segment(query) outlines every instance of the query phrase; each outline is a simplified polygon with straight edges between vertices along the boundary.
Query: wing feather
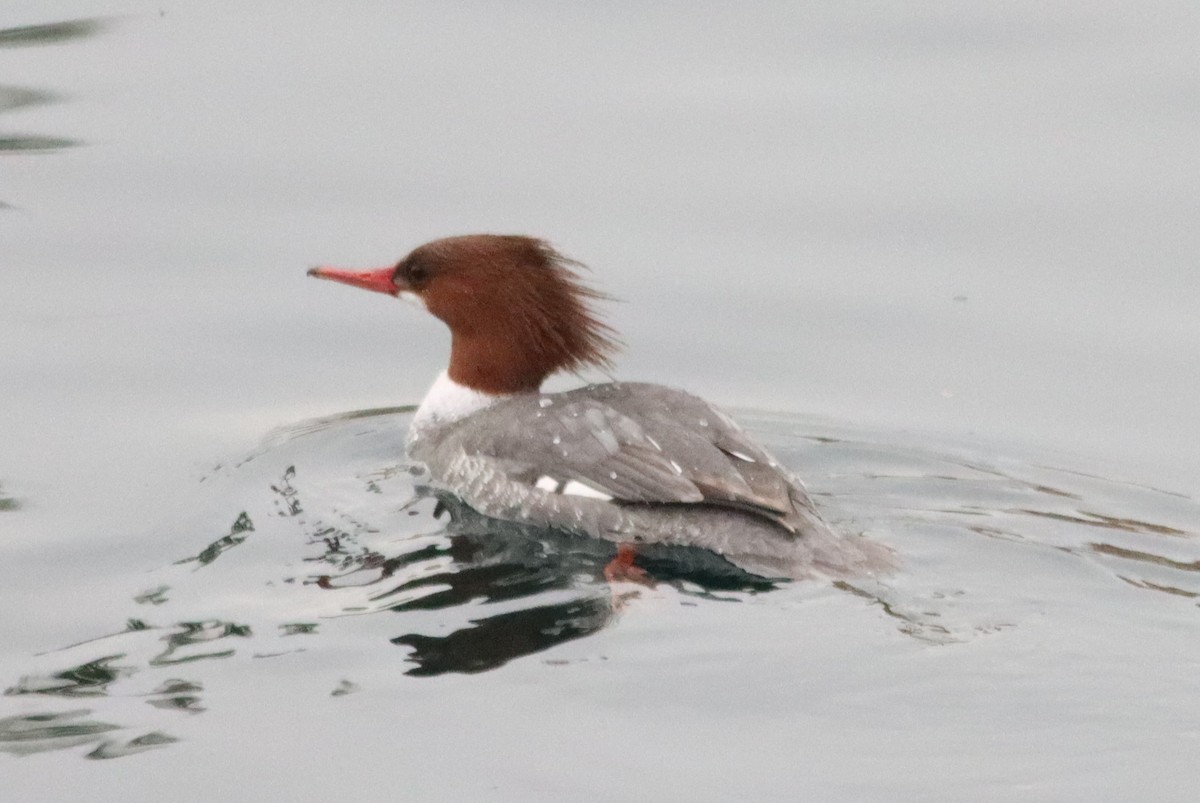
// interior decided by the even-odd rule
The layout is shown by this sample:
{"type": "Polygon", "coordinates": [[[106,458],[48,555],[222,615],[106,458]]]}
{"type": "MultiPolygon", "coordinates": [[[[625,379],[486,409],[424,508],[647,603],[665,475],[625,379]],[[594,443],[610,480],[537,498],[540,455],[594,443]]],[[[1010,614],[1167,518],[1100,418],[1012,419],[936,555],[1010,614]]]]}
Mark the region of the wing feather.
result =
{"type": "Polygon", "coordinates": [[[566,482],[573,480],[608,494],[616,504],[707,504],[735,508],[765,517],[794,533],[802,520],[799,508],[811,509],[807,495],[766,451],[757,446],[732,420],[696,396],[659,386],[612,383],[544,397],[519,397],[500,403],[477,421],[465,420],[446,434],[466,453],[503,463],[509,476],[525,477],[532,486],[545,475],[566,482]]]}

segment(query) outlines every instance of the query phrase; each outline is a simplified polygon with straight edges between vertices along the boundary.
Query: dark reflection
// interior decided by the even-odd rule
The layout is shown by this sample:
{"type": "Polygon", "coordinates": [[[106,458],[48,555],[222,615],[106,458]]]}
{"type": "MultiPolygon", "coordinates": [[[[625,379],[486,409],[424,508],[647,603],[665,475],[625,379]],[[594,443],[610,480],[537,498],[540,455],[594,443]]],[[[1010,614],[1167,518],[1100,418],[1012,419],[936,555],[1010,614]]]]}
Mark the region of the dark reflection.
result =
{"type": "MultiPolygon", "coordinates": [[[[180,623],[160,638],[167,646],[149,660],[135,657],[140,651],[136,642],[128,637],[158,630],[138,620],[131,620],[125,630],[72,645],[63,649],[73,650],[103,639],[122,639],[129,652],[112,653],[59,671],[23,676],[19,682],[5,691],[7,696],[36,695],[52,698],[110,698],[117,701],[131,698],[128,692],[113,691],[112,687],[144,670],[233,656],[234,649],[214,649],[205,645],[231,637],[248,637],[252,635],[248,626],[215,620],[180,623]]],[[[119,758],[175,743],[178,739],[159,730],[142,733],[131,738],[114,738],[112,732],[126,729],[121,725],[88,719],[90,709],[64,712],[41,712],[0,720],[0,751],[24,754],[60,749],[95,743],[95,748],[85,756],[92,759],[119,758]]],[[[161,682],[152,691],[133,694],[155,709],[186,714],[197,714],[206,711],[201,695],[205,686],[198,680],[173,677],[161,682]]]]}
{"type": "Polygon", "coordinates": [[[360,690],[358,685],[346,679],[342,679],[334,689],[330,692],[330,696],[336,697],[345,696],[356,692],[360,690]]]}
{"type": "MultiPolygon", "coordinates": [[[[844,520],[855,529],[892,532],[902,557],[909,537],[946,545],[947,554],[962,555],[964,566],[975,555],[971,547],[957,552],[961,534],[1009,543],[1011,549],[989,545],[986,554],[1019,556],[1025,548],[1047,548],[1082,558],[1111,572],[1115,581],[1192,607],[1200,600],[1200,540],[1200,507],[1187,495],[1081,472],[1009,461],[1000,466],[988,464],[974,455],[929,451],[847,438],[830,442],[825,454],[838,478],[829,496],[849,514],[844,520]]],[[[1021,616],[1005,613],[985,622],[970,621],[982,607],[969,586],[943,586],[916,598],[908,587],[857,582],[835,584],[879,606],[905,634],[933,643],[947,643],[1018,626],[1021,616]]],[[[902,581],[921,572],[921,568],[901,568],[902,581]]]]}
{"type": "Polygon", "coordinates": [[[1190,561],[1179,561],[1158,554],[1116,546],[1111,544],[1094,542],[1087,545],[1094,552],[1105,555],[1143,562],[1178,570],[1192,572],[1200,572],[1200,560],[1190,561]]]}
{"type": "Polygon", "coordinates": [[[1195,599],[1200,598],[1200,592],[1192,591],[1175,586],[1153,582],[1146,580],[1140,580],[1122,575],[1117,575],[1118,579],[1122,580],[1132,586],[1143,589],[1157,591],[1174,596],[1182,597],[1188,599],[1195,599]]]}
{"type": "Polygon", "coordinates": [[[199,683],[178,679],[171,679],[162,684],[153,692],[149,695],[152,699],[147,700],[148,704],[157,708],[195,714],[206,710],[200,705],[201,699],[198,693],[203,690],[203,686],[199,683]]]}
{"type": "Polygon", "coordinates": [[[169,634],[163,638],[167,645],[163,652],[149,661],[152,666],[161,666],[186,663],[213,658],[226,658],[235,654],[235,649],[231,647],[221,649],[179,654],[185,648],[197,645],[206,645],[212,642],[229,637],[248,637],[252,634],[249,626],[214,620],[215,621],[183,622],[179,623],[177,631],[169,634]]]}
{"type": "Polygon", "coordinates": [[[194,556],[176,561],[176,565],[197,562],[202,566],[206,566],[214,561],[224,552],[244,542],[247,537],[246,533],[253,532],[255,528],[247,512],[243,511],[238,516],[230,528],[230,532],[210,544],[199,553],[194,556]]]}
{"type": "Polygon", "coordinates": [[[945,626],[930,619],[931,613],[907,610],[900,606],[876,589],[859,586],[844,580],[833,581],[834,587],[847,592],[878,606],[885,614],[898,622],[899,631],[912,638],[932,644],[946,644],[959,639],[945,626]]]}
{"type": "Polygon", "coordinates": [[[318,626],[318,623],[285,623],[278,626],[282,636],[307,635],[316,634],[318,626]]]}
{"type": "Polygon", "coordinates": [[[16,685],[5,690],[5,695],[38,694],[71,697],[96,696],[106,694],[110,684],[121,678],[132,674],[135,670],[131,667],[114,665],[116,661],[125,658],[125,654],[115,654],[102,657],[47,676],[23,676],[16,685]]]}
{"type": "Polygon", "coordinates": [[[175,743],[178,739],[158,731],[154,731],[123,742],[112,740],[107,740],[103,742],[94,750],[85,756],[90,759],[103,759],[120,758],[175,743]]]}
{"type": "Polygon", "coordinates": [[[169,600],[166,595],[170,588],[168,585],[161,585],[155,588],[147,590],[137,595],[133,598],[134,602],[140,604],[148,604],[156,606],[164,604],[169,600]]]}
{"type": "Polygon", "coordinates": [[[33,135],[2,135],[0,139],[0,152],[25,152],[30,153],[51,152],[80,145],[80,141],[65,138],[33,135]]]}
{"type": "Polygon", "coordinates": [[[1110,516],[1093,512],[1080,510],[1073,514],[1038,510],[1023,509],[1016,512],[1078,524],[1117,530],[1133,533],[1146,533],[1182,537],[1187,537],[1190,533],[1176,528],[1128,518],[1110,516]]]}
{"type": "Polygon", "coordinates": [[[240,466],[249,462],[273,448],[305,436],[324,431],[347,423],[369,419],[380,419],[401,414],[412,413],[417,409],[416,405],[397,406],[361,409],[302,421],[275,429],[264,438],[262,450],[252,454],[236,465],[240,466]]]}
{"type": "Polygon", "coordinates": [[[609,599],[593,598],[554,605],[539,606],[472,621],[472,627],[458,630],[447,636],[435,637],[411,633],[392,639],[392,643],[414,648],[408,659],[417,665],[406,673],[413,676],[432,676],[450,672],[477,673],[500,667],[514,658],[539,652],[562,643],[595,633],[612,617],[609,599]]]}
{"type": "MultiPolygon", "coordinates": [[[[17,684],[5,690],[7,696],[36,695],[52,698],[127,698],[128,694],[112,691],[111,687],[143,670],[186,664],[210,658],[225,658],[235,654],[232,648],[215,649],[206,645],[232,637],[251,637],[249,626],[216,620],[181,622],[160,638],[166,646],[150,660],[134,658],[139,649],[128,637],[157,630],[138,620],[131,620],[125,630],[73,645],[63,649],[76,649],[102,639],[125,638],[130,652],[111,653],[59,671],[23,676],[17,684]]],[[[159,730],[142,733],[131,738],[115,738],[112,732],[122,730],[125,726],[89,719],[90,709],[64,712],[42,712],[0,719],[0,751],[27,754],[91,744],[97,744],[85,757],[93,759],[119,758],[175,743],[178,739],[159,730]]],[[[159,683],[152,691],[135,695],[157,710],[196,715],[205,711],[201,695],[205,686],[198,680],[173,677],[159,683]]]]}
{"type": "Polygon", "coordinates": [[[0,85],[0,113],[24,107],[45,105],[59,100],[59,96],[50,92],[13,86],[0,85]]]}
{"type": "Polygon", "coordinates": [[[16,755],[29,755],[100,742],[86,757],[93,759],[102,759],[122,757],[176,742],[176,738],[156,730],[124,741],[111,737],[121,726],[89,718],[92,711],[80,709],[71,711],[28,714],[0,719],[0,751],[16,755]]]}
{"type": "MultiPolygon", "coordinates": [[[[444,610],[506,603],[504,611],[471,619],[447,635],[405,634],[392,639],[392,643],[412,648],[410,676],[431,676],[450,672],[475,673],[497,668],[516,658],[544,651],[561,643],[590,635],[611,621],[618,606],[603,579],[603,567],[616,555],[616,546],[608,542],[483,518],[449,497],[439,499],[435,513],[449,512],[448,545],[427,547],[394,557],[351,549],[352,535],[322,531],[326,552],[316,559],[343,569],[339,575],[319,575],[314,583],[326,590],[380,584],[397,575],[406,579],[369,597],[390,611],[444,610]],[[449,559],[438,571],[402,572],[429,561],[449,559]]],[[[670,584],[687,594],[714,598],[715,592],[759,592],[774,589],[777,584],[740,570],[716,554],[698,548],[648,546],[641,548],[634,562],[656,583],[670,584]]]]}
{"type": "Polygon", "coordinates": [[[303,511],[297,489],[292,485],[292,481],[295,477],[296,472],[294,466],[288,466],[279,482],[270,486],[271,490],[277,497],[275,504],[280,515],[292,517],[300,515],[303,511]]]}
{"type": "Polygon", "coordinates": [[[42,24],[0,29],[0,47],[21,47],[57,44],[76,39],[89,37],[100,32],[109,24],[108,20],[101,18],[81,18],[71,20],[42,24]]]}
{"type": "MultiPolygon", "coordinates": [[[[58,44],[92,36],[99,33],[108,25],[108,21],[100,18],[83,18],[51,23],[0,29],[0,48],[32,47],[58,44]]],[[[28,133],[11,133],[0,133],[0,154],[25,154],[50,153],[84,144],[77,140],[65,137],[28,133]]],[[[38,89],[10,86],[0,86],[0,114],[23,107],[48,104],[59,99],[56,94],[38,89]]],[[[0,200],[0,209],[10,209],[14,207],[0,200]]]]}
{"type": "Polygon", "coordinates": [[[69,748],[101,740],[105,734],[120,730],[120,726],[87,718],[91,712],[85,709],[31,714],[0,718],[0,751],[18,755],[29,755],[37,753],[69,748]]]}
{"type": "MultiPolygon", "coordinates": [[[[607,585],[603,570],[616,552],[612,543],[483,519],[448,498],[420,495],[404,506],[420,476],[399,458],[398,435],[360,456],[361,439],[402,430],[403,421],[355,414],[293,428],[253,456],[253,464],[237,475],[232,495],[218,497],[189,543],[204,550],[157,575],[111,591],[130,601],[125,627],[57,650],[7,690],[22,707],[94,705],[94,711],[27,711],[0,721],[0,751],[21,754],[83,745],[90,758],[115,758],[170,744],[176,721],[229,706],[212,692],[236,680],[258,658],[291,655],[277,676],[282,688],[307,667],[325,671],[333,660],[342,662],[317,693],[344,700],[379,675],[373,660],[414,677],[485,673],[519,659],[555,664],[586,646],[580,642],[556,655],[550,650],[597,633],[621,615],[630,620],[662,613],[625,602],[637,585],[607,585]],[[352,426],[292,452],[282,451],[290,442],[354,420],[352,426]],[[233,621],[211,620],[206,601],[195,603],[198,598],[237,606],[233,621]],[[346,638],[396,644],[386,652],[346,649],[346,638]],[[369,615],[348,631],[343,615],[369,615]],[[256,550],[233,549],[253,533],[256,550]],[[149,718],[154,721],[136,730],[122,724],[149,718]]],[[[1200,598],[1197,505],[1186,498],[1029,466],[992,467],[973,460],[833,437],[811,439],[824,445],[815,487],[832,502],[840,530],[889,532],[902,555],[911,544],[924,553],[892,586],[865,578],[833,583],[891,618],[902,633],[928,644],[961,642],[1042,616],[1042,595],[1027,606],[1023,555],[1039,548],[1056,561],[1069,554],[1111,570],[1114,588],[1136,588],[1152,602],[1195,610],[1200,598]],[[1018,594],[984,584],[982,579],[1017,583],[1018,594]]],[[[641,547],[634,562],[655,584],[673,587],[688,605],[773,591],[777,584],[746,573],[711,552],[689,548],[641,547]]],[[[781,634],[778,655],[784,661],[795,647],[781,634]]],[[[286,698],[301,711],[308,698],[301,691],[286,698]]],[[[806,594],[775,595],[789,608],[806,594]]]]}
{"type": "Polygon", "coordinates": [[[20,509],[20,504],[18,500],[4,495],[3,490],[3,485],[0,483],[0,512],[13,511],[20,509]]]}

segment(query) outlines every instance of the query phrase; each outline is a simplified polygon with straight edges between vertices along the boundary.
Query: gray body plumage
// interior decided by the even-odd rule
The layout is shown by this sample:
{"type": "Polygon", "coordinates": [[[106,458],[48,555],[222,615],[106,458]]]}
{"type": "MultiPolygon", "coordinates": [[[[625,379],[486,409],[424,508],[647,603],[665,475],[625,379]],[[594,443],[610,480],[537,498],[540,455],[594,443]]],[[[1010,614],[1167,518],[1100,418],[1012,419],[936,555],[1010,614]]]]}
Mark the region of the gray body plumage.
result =
{"type": "Polygon", "coordinates": [[[836,535],[817,512],[803,485],[720,411],[691,394],[657,385],[613,382],[555,394],[529,393],[511,396],[453,422],[431,420],[414,427],[409,440],[409,455],[427,465],[434,484],[448,490],[485,516],[558,529],[617,542],[696,546],[712,550],[742,569],[766,577],[803,578],[818,575],[845,577],[870,573],[891,565],[886,549],[863,538],[836,535]]]}

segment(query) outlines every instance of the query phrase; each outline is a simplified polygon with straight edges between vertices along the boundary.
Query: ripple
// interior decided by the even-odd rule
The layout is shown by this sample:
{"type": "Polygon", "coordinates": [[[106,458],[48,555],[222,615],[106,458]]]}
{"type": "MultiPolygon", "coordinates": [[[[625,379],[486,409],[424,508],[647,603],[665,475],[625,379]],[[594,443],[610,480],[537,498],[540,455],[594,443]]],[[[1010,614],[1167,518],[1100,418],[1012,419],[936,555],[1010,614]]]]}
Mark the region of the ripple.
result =
{"type": "Polygon", "coordinates": [[[20,152],[33,154],[53,152],[82,145],[82,141],[61,137],[34,135],[0,135],[0,152],[20,152]]]}
{"type": "MultiPolygon", "coordinates": [[[[97,35],[110,25],[110,20],[102,18],[81,18],[49,23],[0,29],[0,48],[35,47],[67,43],[97,35]]],[[[0,133],[0,155],[30,155],[54,153],[83,145],[82,141],[68,137],[31,133],[9,133],[0,133]]],[[[57,93],[38,88],[0,85],[0,114],[23,108],[44,105],[60,101],[62,97],[57,93]]],[[[0,200],[0,209],[15,209],[13,205],[0,200]]]]}
{"type": "Polygon", "coordinates": [[[50,104],[61,100],[61,96],[55,93],[43,90],[12,86],[0,85],[0,113],[9,111],[24,107],[32,107],[50,104]]]}
{"type": "MultiPolygon", "coordinates": [[[[205,680],[216,666],[244,674],[253,660],[270,667],[320,667],[334,660],[348,675],[321,688],[321,695],[341,697],[367,690],[387,674],[418,678],[493,673],[540,654],[545,668],[593,660],[561,657],[565,646],[673,606],[702,618],[741,604],[748,622],[763,605],[797,615],[832,592],[873,610],[905,640],[939,647],[998,637],[1042,620],[1047,606],[1083,605],[1111,616],[1128,610],[1127,593],[1138,595],[1150,616],[1200,615],[1200,506],[1186,496],[1046,466],[1039,460],[987,454],[970,444],[925,445],[895,435],[781,415],[747,414],[740,417],[762,442],[802,476],[830,521],[849,534],[865,533],[896,550],[902,565],[893,576],[830,584],[771,582],[746,574],[704,549],[659,547],[639,553],[639,565],[657,582],[654,588],[609,586],[602,574],[616,547],[606,542],[488,520],[419,487],[422,471],[406,462],[402,448],[411,408],[361,411],[302,423],[272,433],[260,448],[207,474],[178,521],[163,523],[163,535],[193,551],[126,592],[136,613],[119,629],[44,655],[6,693],[52,701],[86,698],[97,704],[98,721],[67,717],[75,709],[38,715],[85,723],[82,731],[31,740],[44,745],[94,744],[118,723],[146,719],[127,708],[130,700],[165,717],[205,713],[205,680]]],[[[169,722],[137,724],[133,739],[107,739],[89,757],[115,757],[171,743],[169,722]]],[[[33,728],[30,722],[11,720],[11,728],[33,728]]]]}
{"type": "Polygon", "coordinates": [[[108,27],[111,21],[105,18],[91,17],[48,23],[0,29],[0,47],[29,47],[59,44],[96,35],[108,27]]]}
{"type": "Polygon", "coordinates": [[[4,492],[3,485],[0,483],[0,512],[13,511],[19,510],[22,507],[20,501],[15,498],[5,495],[4,492]]]}

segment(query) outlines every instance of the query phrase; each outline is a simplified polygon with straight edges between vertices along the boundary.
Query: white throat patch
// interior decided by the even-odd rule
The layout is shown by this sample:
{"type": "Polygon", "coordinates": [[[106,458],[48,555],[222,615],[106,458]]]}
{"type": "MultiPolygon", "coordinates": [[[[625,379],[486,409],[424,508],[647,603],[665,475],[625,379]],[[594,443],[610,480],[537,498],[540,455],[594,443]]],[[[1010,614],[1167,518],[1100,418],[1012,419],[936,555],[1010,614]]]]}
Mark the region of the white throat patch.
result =
{"type": "Polygon", "coordinates": [[[412,291],[404,290],[397,294],[399,299],[424,311],[428,311],[427,305],[422,297],[412,291]]]}
{"type": "Polygon", "coordinates": [[[443,371],[426,394],[412,421],[412,428],[414,432],[427,426],[452,422],[463,418],[486,408],[505,398],[477,391],[456,382],[449,377],[447,371],[443,371]]]}

